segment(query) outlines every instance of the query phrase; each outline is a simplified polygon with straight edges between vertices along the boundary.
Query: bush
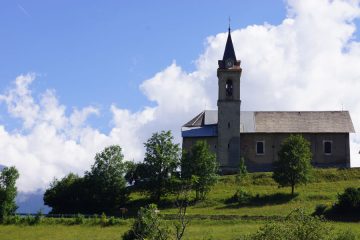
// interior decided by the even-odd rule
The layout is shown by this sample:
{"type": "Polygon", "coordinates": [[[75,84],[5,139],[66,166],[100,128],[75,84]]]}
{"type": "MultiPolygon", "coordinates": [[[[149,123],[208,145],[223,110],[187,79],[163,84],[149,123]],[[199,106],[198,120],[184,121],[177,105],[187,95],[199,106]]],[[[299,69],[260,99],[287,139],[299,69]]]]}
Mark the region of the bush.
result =
{"type": "Polygon", "coordinates": [[[332,228],[327,224],[327,222],[320,218],[306,215],[302,209],[298,209],[288,216],[286,220],[278,222],[269,223],[260,228],[256,233],[249,236],[248,239],[253,240],[325,240],[329,239],[338,240],[352,240],[356,239],[354,234],[349,231],[338,234],[334,233],[332,228]]]}
{"type": "Polygon", "coordinates": [[[84,215],[80,214],[77,214],[75,218],[75,224],[81,225],[79,224],[84,224],[85,220],[85,219],[84,215]]]}
{"type": "Polygon", "coordinates": [[[138,213],[138,215],[131,229],[127,232],[125,232],[122,238],[124,240],[139,240],[143,239],[152,240],[164,240],[168,239],[169,231],[161,218],[159,217],[157,207],[155,204],[151,204],[145,208],[141,208],[138,213]]]}
{"type": "Polygon", "coordinates": [[[360,213],[360,188],[356,188],[351,187],[347,188],[346,188],[343,194],[339,194],[338,197],[338,203],[336,204],[336,208],[338,208],[342,211],[351,212],[355,212],[353,211],[360,213]]]}
{"type": "Polygon", "coordinates": [[[107,217],[105,213],[102,213],[100,220],[100,224],[103,226],[106,226],[108,222],[107,217]]]}
{"type": "Polygon", "coordinates": [[[233,203],[237,203],[239,205],[248,204],[252,198],[253,196],[249,193],[243,188],[239,188],[236,192],[228,201],[229,202],[233,203]]]}
{"type": "Polygon", "coordinates": [[[315,209],[314,214],[313,212],[313,216],[324,216],[328,207],[327,205],[323,204],[318,204],[315,209]]]}
{"type": "Polygon", "coordinates": [[[330,218],[328,219],[345,220],[349,220],[356,221],[360,220],[360,188],[356,188],[350,187],[345,189],[344,193],[340,194],[338,194],[338,201],[335,203],[333,207],[325,211],[325,217],[330,218]]]}
{"type": "Polygon", "coordinates": [[[342,232],[337,235],[334,240],[355,240],[357,239],[355,234],[349,230],[342,232]]]}

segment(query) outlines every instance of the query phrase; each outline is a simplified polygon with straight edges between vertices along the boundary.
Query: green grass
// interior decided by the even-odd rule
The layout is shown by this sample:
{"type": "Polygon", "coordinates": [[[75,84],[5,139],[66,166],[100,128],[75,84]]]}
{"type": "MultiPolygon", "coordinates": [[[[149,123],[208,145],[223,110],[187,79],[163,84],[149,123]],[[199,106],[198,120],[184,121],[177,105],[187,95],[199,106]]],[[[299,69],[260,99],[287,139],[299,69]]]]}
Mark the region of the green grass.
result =
{"type": "MultiPolygon", "coordinates": [[[[342,193],[346,187],[360,187],[360,169],[347,169],[343,170],[331,169],[316,169],[311,182],[305,186],[300,186],[295,189],[297,195],[293,197],[289,196],[290,188],[278,188],[276,184],[271,177],[271,173],[251,173],[243,186],[254,196],[259,195],[253,202],[241,207],[233,203],[226,202],[236,192],[235,176],[223,176],[210,193],[207,200],[192,206],[188,210],[189,216],[195,217],[191,222],[186,232],[186,239],[197,240],[219,239],[224,240],[235,239],[241,235],[252,233],[265,223],[266,218],[273,219],[284,217],[296,208],[302,207],[309,213],[313,212],[316,205],[321,204],[331,205],[336,201],[338,193],[342,193]]],[[[119,225],[106,227],[87,225],[79,225],[69,226],[57,224],[30,226],[18,226],[12,225],[0,226],[0,240],[35,239],[39,240],[46,239],[63,240],[102,239],[106,240],[116,239],[120,240],[123,233],[128,230],[131,225],[132,220],[128,220],[119,225]]],[[[360,238],[360,222],[329,222],[337,231],[351,229],[360,238]]],[[[130,204],[138,206],[147,202],[146,197],[139,193],[135,193],[131,195],[131,200],[130,204]]],[[[170,203],[161,208],[161,214],[167,214],[176,213],[176,208],[172,208],[170,203]]],[[[168,196],[165,202],[173,201],[173,196],[168,196]]]]}
{"type": "MultiPolygon", "coordinates": [[[[338,193],[342,193],[346,187],[356,187],[360,186],[360,169],[346,169],[342,170],[334,169],[315,169],[313,176],[312,181],[306,185],[302,185],[295,188],[297,196],[293,198],[289,195],[291,188],[278,188],[276,184],[271,177],[271,173],[256,173],[250,174],[244,185],[245,189],[253,195],[259,195],[259,202],[239,207],[237,204],[231,204],[227,203],[227,199],[234,195],[237,188],[235,181],[235,176],[227,176],[221,177],[218,183],[208,195],[208,200],[190,207],[188,213],[190,214],[213,215],[228,215],[251,216],[285,216],[290,213],[293,209],[301,207],[309,213],[313,212],[316,205],[321,204],[331,205],[336,201],[338,193]]],[[[176,208],[163,208],[162,213],[176,213],[176,208]]]]}
{"type": "MultiPolygon", "coordinates": [[[[79,226],[49,225],[27,226],[15,226],[13,225],[0,227],[0,240],[33,240],[94,240],[120,240],[122,235],[130,226],[130,221],[128,225],[105,227],[83,225],[79,226]]],[[[193,220],[190,224],[186,232],[185,239],[190,240],[218,239],[225,240],[233,240],[240,236],[256,232],[258,228],[264,224],[264,221],[225,220],[218,221],[204,220],[193,220]]],[[[335,229],[335,231],[350,229],[360,238],[360,223],[330,223],[335,229]]]]}

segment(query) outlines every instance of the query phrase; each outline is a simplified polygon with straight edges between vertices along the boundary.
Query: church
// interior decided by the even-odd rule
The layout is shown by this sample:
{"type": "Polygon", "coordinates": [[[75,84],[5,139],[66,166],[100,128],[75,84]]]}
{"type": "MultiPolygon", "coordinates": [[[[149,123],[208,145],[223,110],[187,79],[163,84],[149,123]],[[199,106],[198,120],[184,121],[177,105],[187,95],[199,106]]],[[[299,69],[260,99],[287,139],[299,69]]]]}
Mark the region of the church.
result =
{"type": "Polygon", "coordinates": [[[236,57],[229,27],[228,36],[222,60],[218,61],[217,75],[218,79],[218,110],[205,110],[183,125],[181,130],[183,140],[182,144],[183,150],[187,151],[199,140],[205,140],[209,145],[211,150],[216,154],[220,169],[222,173],[232,173],[237,171],[241,157],[245,158],[245,163],[249,171],[271,171],[273,162],[277,160],[279,151],[282,143],[290,134],[300,134],[311,143],[312,159],[312,165],[319,167],[350,167],[350,154],[349,133],[353,133],[354,129],[350,115],[348,111],[241,111],[240,88],[240,80],[242,69],[236,57]]]}

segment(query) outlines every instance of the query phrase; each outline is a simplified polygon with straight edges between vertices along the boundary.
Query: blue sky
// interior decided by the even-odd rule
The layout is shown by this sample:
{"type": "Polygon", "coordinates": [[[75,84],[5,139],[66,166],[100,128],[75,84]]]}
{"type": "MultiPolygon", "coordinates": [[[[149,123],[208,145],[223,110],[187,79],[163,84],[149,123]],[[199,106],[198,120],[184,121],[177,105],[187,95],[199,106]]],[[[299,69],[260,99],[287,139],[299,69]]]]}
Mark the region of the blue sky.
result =
{"type": "MultiPolygon", "coordinates": [[[[242,110],[298,111],[303,110],[349,110],[356,130],[360,130],[360,45],[359,38],[360,0],[315,0],[170,1],[49,1],[1,0],[0,8],[0,165],[15,165],[20,171],[19,190],[23,192],[43,191],[55,177],[59,178],[70,172],[81,174],[92,166],[94,154],[110,144],[120,144],[127,160],[142,161],[144,152],[143,143],[156,131],[172,129],[176,143],[181,143],[180,127],[202,110],[216,108],[217,92],[217,60],[222,58],[227,34],[228,18],[231,17],[232,37],[237,57],[242,60],[241,94],[242,110]]],[[[360,134],[352,134],[351,139],[352,166],[360,166],[360,134]]]]}
{"type": "MultiPolygon", "coordinates": [[[[6,89],[18,74],[33,72],[37,73],[37,79],[32,85],[32,89],[36,93],[48,88],[54,89],[61,102],[69,107],[75,106],[80,107],[92,104],[106,110],[112,103],[134,110],[140,108],[149,102],[139,90],[139,84],[170,64],[174,60],[186,71],[194,71],[194,62],[203,51],[205,38],[227,30],[229,15],[233,29],[266,22],[278,25],[286,15],[286,6],[282,0],[212,1],[136,1],[29,1],[4,1],[0,2],[0,66],[0,89],[6,89]]],[[[92,123],[107,131],[109,116],[102,110],[102,117],[92,118],[92,123]]],[[[9,127],[9,122],[5,122],[9,127]]]]}

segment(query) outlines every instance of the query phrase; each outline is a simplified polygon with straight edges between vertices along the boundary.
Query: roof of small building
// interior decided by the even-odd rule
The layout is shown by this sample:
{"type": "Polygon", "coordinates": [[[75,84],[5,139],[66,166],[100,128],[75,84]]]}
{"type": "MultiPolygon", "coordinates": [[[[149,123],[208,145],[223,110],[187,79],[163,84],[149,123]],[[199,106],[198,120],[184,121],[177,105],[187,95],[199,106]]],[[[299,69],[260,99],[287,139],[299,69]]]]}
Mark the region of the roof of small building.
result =
{"type": "MultiPolygon", "coordinates": [[[[348,111],[254,111],[241,111],[240,116],[240,132],[243,133],[346,133],[355,132],[351,118],[348,111]]],[[[205,110],[198,115],[182,127],[182,137],[188,137],[217,136],[217,132],[218,114],[217,110],[205,110]]]]}

